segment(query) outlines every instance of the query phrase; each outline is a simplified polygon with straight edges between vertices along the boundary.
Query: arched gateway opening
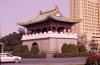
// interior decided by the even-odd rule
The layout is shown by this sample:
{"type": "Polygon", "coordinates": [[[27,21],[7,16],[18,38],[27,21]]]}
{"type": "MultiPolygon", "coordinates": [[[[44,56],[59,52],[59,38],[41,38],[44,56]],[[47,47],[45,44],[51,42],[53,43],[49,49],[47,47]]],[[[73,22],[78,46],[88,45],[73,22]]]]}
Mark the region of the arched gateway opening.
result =
{"type": "Polygon", "coordinates": [[[32,47],[34,44],[34,46],[39,44],[36,43],[38,42],[33,42],[32,47]]]}

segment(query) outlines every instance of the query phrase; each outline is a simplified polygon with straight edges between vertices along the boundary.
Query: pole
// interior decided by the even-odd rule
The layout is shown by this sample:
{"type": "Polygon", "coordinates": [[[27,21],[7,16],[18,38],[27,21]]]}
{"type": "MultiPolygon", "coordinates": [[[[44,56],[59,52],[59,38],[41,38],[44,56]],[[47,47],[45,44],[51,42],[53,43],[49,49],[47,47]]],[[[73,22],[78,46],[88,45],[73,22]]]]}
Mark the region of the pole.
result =
{"type": "Polygon", "coordinates": [[[0,40],[1,38],[1,20],[0,22],[0,40]]]}
{"type": "MultiPolygon", "coordinates": [[[[4,52],[4,45],[1,41],[0,43],[1,47],[1,52],[4,52]]],[[[0,40],[1,38],[1,20],[0,22],[0,40]]]]}
{"type": "Polygon", "coordinates": [[[0,43],[1,47],[1,52],[4,52],[4,49],[3,51],[4,47],[4,45],[1,41],[0,43]]]}

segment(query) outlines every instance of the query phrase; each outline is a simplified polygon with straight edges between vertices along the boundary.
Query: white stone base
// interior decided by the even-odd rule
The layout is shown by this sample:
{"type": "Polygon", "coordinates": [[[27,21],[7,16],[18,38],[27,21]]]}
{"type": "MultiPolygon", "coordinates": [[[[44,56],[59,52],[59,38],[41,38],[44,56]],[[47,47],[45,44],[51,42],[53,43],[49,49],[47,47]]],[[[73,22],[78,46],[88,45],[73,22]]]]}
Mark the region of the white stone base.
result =
{"type": "Polygon", "coordinates": [[[28,40],[24,41],[26,40],[23,41],[23,45],[27,45],[29,48],[30,50],[32,45],[35,41],[38,45],[40,50],[40,53],[43,52],[44,52],[48,54],[55,53],[61,53],[61,49],[63,45],[63,44],[67,43],[65,44],[73,44],[77,45],[77,39],[73,39],[59,38],[46,38],[42,39],[38,39],[32,40],[28,40]]]}

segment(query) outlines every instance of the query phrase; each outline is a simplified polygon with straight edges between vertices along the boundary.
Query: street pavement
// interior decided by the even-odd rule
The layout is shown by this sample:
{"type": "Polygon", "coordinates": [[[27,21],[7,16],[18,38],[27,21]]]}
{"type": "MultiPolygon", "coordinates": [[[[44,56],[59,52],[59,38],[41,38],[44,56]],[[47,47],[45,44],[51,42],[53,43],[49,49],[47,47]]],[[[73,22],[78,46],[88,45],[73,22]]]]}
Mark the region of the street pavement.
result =
{"type": "Polygon", "coordinates": [[[85,64],[86,60],[86,58],[84,57],[75,57],[77,58],[73,57],[75,58],[38,58],[40,59],[29,58],[25,59],[27,58],[23,58],[21,63],[3,63],[0,65],[63,65],[74,64],[72,65],[79,64],[85,64]]]}

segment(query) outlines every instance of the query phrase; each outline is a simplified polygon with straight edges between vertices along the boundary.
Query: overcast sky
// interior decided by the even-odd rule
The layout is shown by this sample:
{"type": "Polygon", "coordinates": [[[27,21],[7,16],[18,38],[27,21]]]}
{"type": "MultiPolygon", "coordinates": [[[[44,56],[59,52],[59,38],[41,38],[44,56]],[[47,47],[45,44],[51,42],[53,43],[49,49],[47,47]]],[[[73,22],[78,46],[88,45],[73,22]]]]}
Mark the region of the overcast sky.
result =
{"type": "Polygon", "coordinates": [[[25,20],[30,19],[35,16],[38,15],[40,10],[45,11],[51,10],[56,4],[59,8],[61,12],[64,16],[68,16],[68,2],[67,1],[69,0],[0,0],[0,24],[2,25],[0,25],[2,36],[6,35],[10,33],[15,32],[18,30],[19,26],[18,27],[17,22],[21,20],[25,20]]]}

